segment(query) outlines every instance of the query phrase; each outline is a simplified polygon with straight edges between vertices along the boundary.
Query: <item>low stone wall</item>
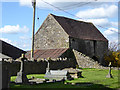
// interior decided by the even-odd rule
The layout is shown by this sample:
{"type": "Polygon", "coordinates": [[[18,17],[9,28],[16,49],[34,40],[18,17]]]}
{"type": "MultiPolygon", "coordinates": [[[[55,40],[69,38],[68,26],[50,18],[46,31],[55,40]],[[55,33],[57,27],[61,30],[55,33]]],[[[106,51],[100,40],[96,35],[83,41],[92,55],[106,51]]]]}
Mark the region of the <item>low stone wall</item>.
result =
{"type": "MultiPolygon", "coordinates": [[[[42,60],[38,61],[34,62],[36,61],[25,61],[24,64],[24,72],[27,74],[42,74],[46,72],[47,64],[47,62],[42,60]]],[[[50,69],[53,70],[61,69],[68,68],[75,68],[76,66],[76,64],[74,60],[72,59],[68,59],[66,60],[60,60],[52,61],[54,60],[49,61],[50,63],[50,69]]],[[[9,71],[9,75],[12,76],[17,75],[17,72],[21,71],[20,70],[20,62],[19,61],[15,61],[9,62],[3,61],[2,64],[4,66],[1,66],[5,68],[9,71]]]]}
{"type": "Polygon", "coordinates": [[[79,67],[84,68],[92,68],[105,69],[109,67],[104,67],[100,65],[101,64],[91,58],[82,53],[77,51],[73,49],[74,54],[76,58],[77,64],[78,62],[79,67]]]}

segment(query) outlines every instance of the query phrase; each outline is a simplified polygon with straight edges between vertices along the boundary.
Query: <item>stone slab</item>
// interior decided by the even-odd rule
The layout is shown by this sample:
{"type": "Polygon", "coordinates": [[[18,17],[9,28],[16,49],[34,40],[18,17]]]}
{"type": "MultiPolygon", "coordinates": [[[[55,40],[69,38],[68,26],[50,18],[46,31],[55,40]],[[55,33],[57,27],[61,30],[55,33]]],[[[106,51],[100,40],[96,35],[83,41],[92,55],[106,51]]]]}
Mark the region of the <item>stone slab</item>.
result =
{"type": "Polygon", "coordinates": [[[44,77],[50,79],[67,79],[67,76],[68,72],[64,70],[50,70],[49,74],[46,73],[44,77]]]}

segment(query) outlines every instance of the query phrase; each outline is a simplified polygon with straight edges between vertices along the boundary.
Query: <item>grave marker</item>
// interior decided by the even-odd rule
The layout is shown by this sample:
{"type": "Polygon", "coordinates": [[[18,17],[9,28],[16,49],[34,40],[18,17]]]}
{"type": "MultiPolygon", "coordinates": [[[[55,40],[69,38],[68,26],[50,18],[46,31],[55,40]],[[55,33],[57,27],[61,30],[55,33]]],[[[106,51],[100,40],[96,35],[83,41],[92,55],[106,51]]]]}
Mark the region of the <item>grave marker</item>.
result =
{"type": "Polygon", "coordinates": [[[17,83],[28,83],[28,80],[25,73],[24,72],[24,60],[26,59],[24,54],[23,53],[20,59],[21,59],[20,62],[21,60],[21,65],[20,70],[17,74],[17,77],[15,81],[17,83]]]}
{"type": "Polygon", "coordinates": [[[109,72],[107,76],[105,77],[109,78],[113,78],[112,74],[111,73],[111,61],[109,64],[109,72]]]}
{"type": "Polygon", "coordinates": [[[55,80],[60,79],[66,79],[64,80],[68,79],[69,75],[67,71],[63,70],[50,70],[48,74],[47,72],[44,77],[50,79],[57,79],[55,80]]]}

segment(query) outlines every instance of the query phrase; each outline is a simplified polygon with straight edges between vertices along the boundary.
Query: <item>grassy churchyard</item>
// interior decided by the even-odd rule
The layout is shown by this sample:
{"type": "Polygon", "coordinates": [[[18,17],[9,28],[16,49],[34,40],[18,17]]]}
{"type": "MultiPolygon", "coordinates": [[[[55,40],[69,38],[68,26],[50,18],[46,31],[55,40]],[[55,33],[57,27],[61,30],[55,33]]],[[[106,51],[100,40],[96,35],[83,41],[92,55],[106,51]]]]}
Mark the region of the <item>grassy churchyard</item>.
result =
{"type": "MultiPolygon", "coordinates": [[[[78,78],[70,81],[68,80],[64,82],[64,85],[63,82],[48,83],[44,83],[36,85],[31,85],[23,84],[19,85],[21,84],[15,84],[11,83],[10,86],[10,88],[88,88],[92,90],[94,88],[104,88],[108,89],[106,88],[111,89],[109,88],[113,89],[120,88],[118,76],[118,70],[112,70],[112,72],[113,78],[106,78],[107,73],[108,75],[109,70],[107,69],[98,69],[90,68],[92,69],[88,68],[84,68],[83,70],[82,68],[82,76],[85,78],[78,78]]],[[[30,76],[33,76],[37,78],[44,78],[44,74],[30,74],[32,75],[27,75],[28,79],[32,77],[30,76]]],[[[14,81],[16,78],[16,76],[12,76],[11,79],[11,81],[14,81]]]]}

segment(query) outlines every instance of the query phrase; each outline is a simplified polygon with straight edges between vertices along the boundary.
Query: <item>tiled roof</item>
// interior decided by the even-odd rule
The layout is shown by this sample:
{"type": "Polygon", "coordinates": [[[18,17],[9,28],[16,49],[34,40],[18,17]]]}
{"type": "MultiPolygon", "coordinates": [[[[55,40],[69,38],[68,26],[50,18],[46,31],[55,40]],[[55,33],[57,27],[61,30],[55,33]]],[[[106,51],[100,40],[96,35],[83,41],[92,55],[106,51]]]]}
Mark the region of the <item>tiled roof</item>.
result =
{"type": "MultiPolygon", "coordinates": [[[[46,58],[50,57],[54,59],[55,59],[61,56],[64,52],[68,50],[68,48],[62,48],[58,49],[43,49],[35,50],[34,53],[34,59],[42,58],[46,58]]],[[[31,51],[27,51],[26,55],[25,55],[29,60],[31,56],[29,55],[31,55],[31,51]]]]}
{"type": "Polygon", "coordinates": [[[51,14],[49,15],[52,15],[61,26],[69,36],[76,38],[82,39],[95,40],[108,41],[98,29],[91,23],[80,21],[64,17],[58,16],[51,14]]]}

